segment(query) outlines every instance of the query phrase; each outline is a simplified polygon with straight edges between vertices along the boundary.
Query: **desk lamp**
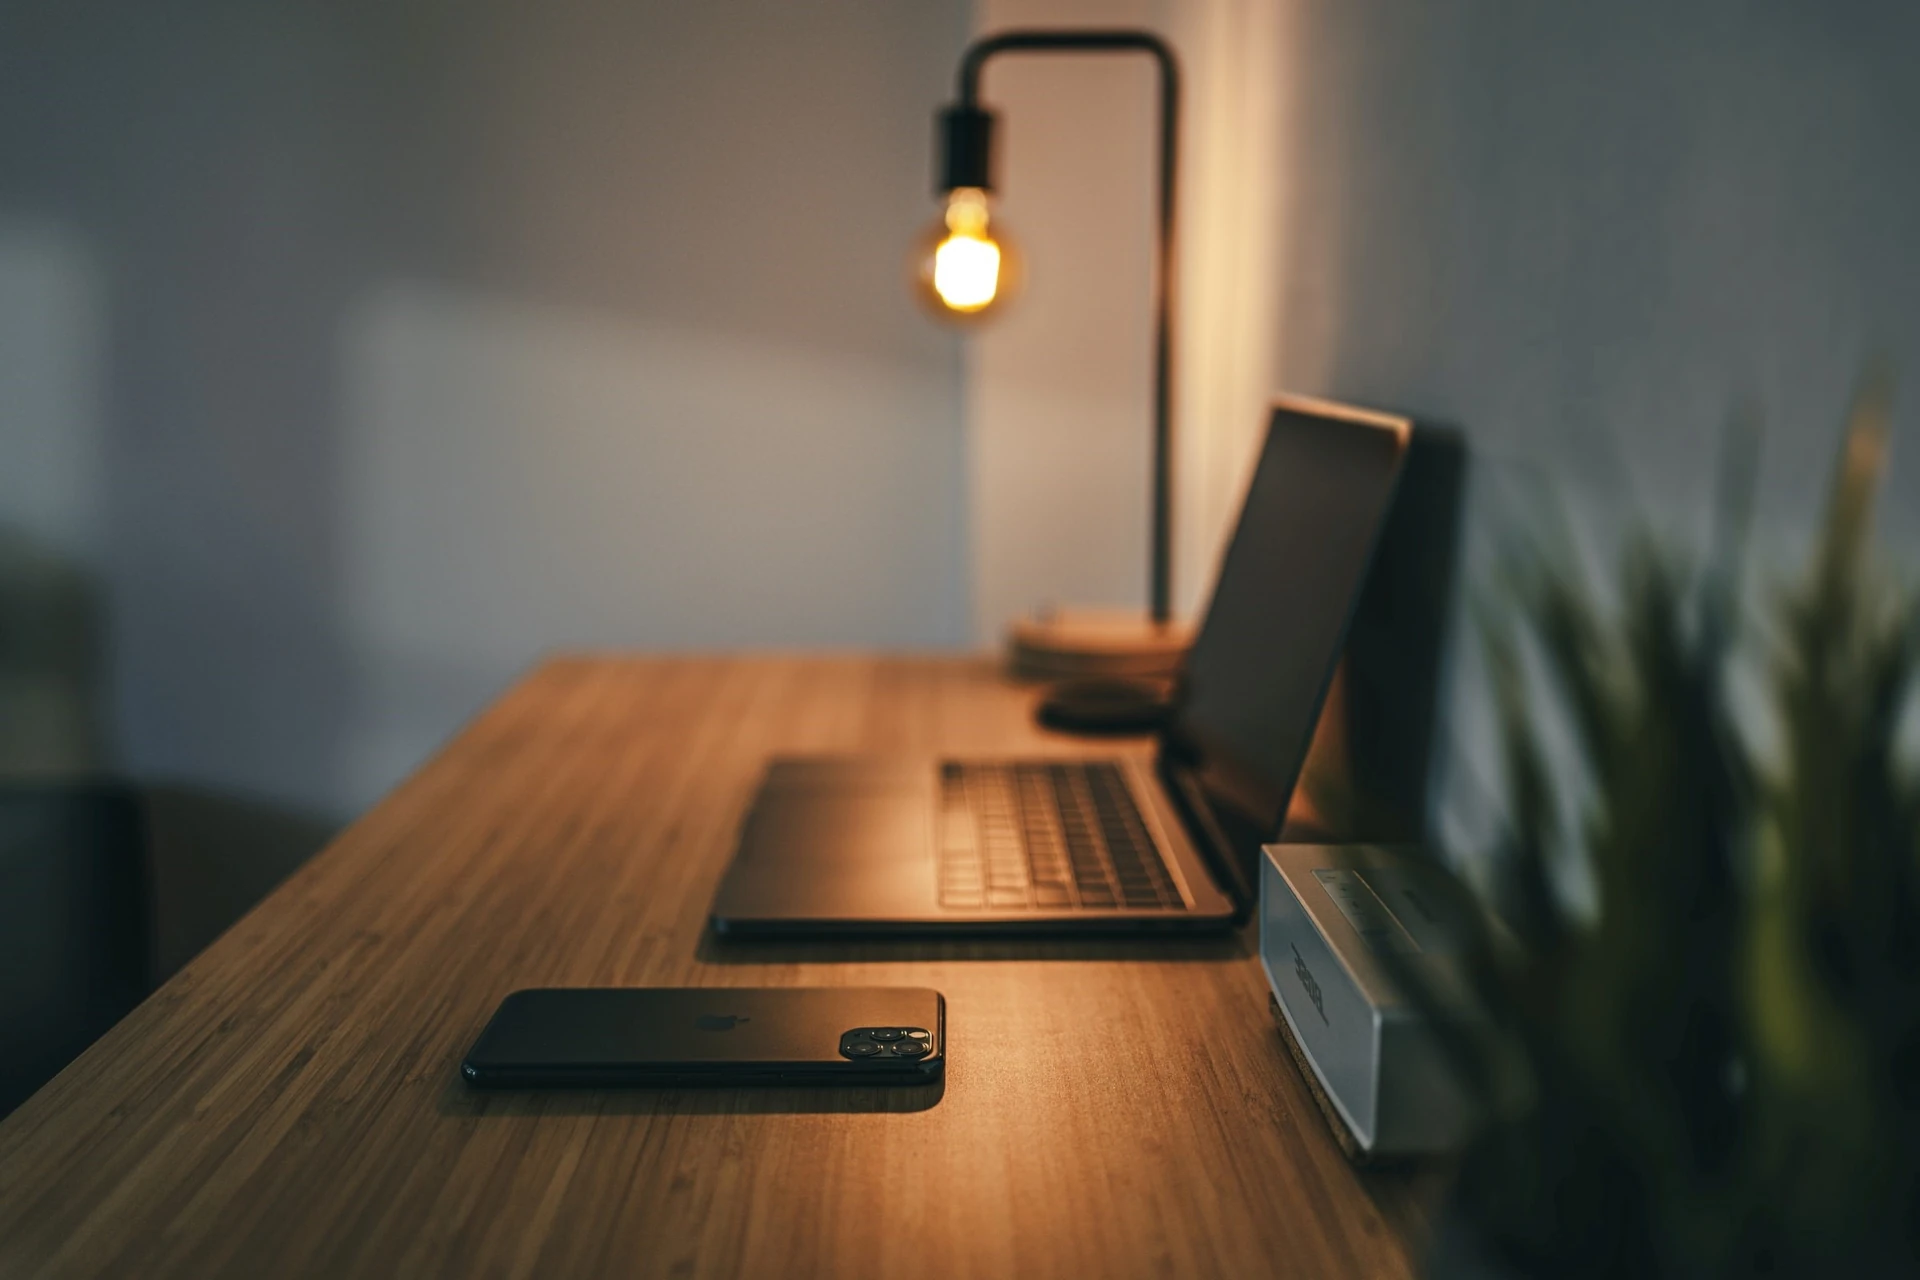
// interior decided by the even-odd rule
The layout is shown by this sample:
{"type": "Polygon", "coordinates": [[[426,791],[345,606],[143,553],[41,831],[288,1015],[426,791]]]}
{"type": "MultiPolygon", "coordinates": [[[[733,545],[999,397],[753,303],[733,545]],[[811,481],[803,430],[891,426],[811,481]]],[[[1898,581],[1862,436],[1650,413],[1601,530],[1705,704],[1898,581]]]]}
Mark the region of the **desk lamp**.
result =
{"type": "Polygon", "coordinates": [[[991,220],[993,115],[979,104],[979,80],[986,61],[1000,53],[1146,53],[1160,70],[1159,181],[1154,287],[1153,453],[1148,617],[1110,613],[1060,614],[1015,622],[1011,645],[1014,670],[1021,674],[1070,679],[1054,688],[1040,710],[1042,719],[1062,727],[1115,730],[1148,727],[1163,713],[1169,680],[1177,674],[1192,632],[1170,617],[1170,385],[1179,71],[1171,48],[1154,33],[1130,29],[1078,30],[1013,30],[985,37],[968,46],[959,67],[957,101],[937,116],[941,157],[936,190],[947,200],[944,216],[925,237],[918,256],[916,284],[922,298],[938,317],[965,323],[984,319],[1000,309],[1018,286],[1021,264],[1013,245],[991,220]]]}

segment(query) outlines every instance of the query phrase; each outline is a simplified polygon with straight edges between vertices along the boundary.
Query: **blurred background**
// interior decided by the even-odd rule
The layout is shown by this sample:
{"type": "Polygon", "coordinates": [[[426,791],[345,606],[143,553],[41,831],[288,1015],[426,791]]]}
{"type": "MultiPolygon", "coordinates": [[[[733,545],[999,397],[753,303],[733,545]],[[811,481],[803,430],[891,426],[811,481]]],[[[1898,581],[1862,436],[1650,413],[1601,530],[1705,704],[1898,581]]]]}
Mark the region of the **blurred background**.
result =
{"type": "MultiPolygon", "coordinates": [[[[1054,601],[1140,605],[1145,576],[1152,74],[1128,59],[995,64],[985,94],[1004,114],[1004,219],[1027,249],[1029,290],[1002,324],[966,337],[934,326],[908,298],[905,255],[932,218],[932,122],[969,35],[1013,24],[1149,24],[1170,36],[1186,65],[1175,594],[1186,612],[1200,605],[1272,392],[1285,387],[1457,425],[1473,450],[1472,518],[1502,489],[1554,479],[1596,520],[1645,518],[1702,532],[1723,422],[1740,402],[1761,412],[1760,542],[1788,555],[1815,519],[1848,390],[1869,353],[1920,371],[1918,10],[1900,0],[1709,0],[1522,7],[1493,0],[1164,0],[1154,3],[993,0],[636,0],[12,2],[0,8],[0,761],[15,807],[0,806],[0,843],[66,822],[76,783],[112,779],[139,830],[85,820],[85,842],[134,841],[153,904],[149,978],[170,972],[553,648],[988,647],[1014,616],[1054,601]]],[[[1905,551],[1920,541],[1920,454],[1901,406],[1882,533],[1905,551]]],[[[1487,741],[1483,697],[1456,680],[1438,805],[1487,741]]]]}

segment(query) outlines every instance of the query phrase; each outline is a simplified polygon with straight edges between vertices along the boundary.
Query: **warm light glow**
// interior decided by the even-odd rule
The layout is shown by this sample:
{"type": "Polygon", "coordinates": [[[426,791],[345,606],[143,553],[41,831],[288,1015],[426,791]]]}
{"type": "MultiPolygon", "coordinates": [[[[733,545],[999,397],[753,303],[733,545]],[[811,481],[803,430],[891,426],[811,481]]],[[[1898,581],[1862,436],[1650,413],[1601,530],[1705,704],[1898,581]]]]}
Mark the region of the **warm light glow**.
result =
{"type": "Polygon", "coordinates": [[[989,307],[1002,293],[1003,249],[989,231],[989,217],[985,193],[977,188],[960,188],[951,193],[945,216],[945,234],[941,236],[932,254],[930,282],[940,304],[954,312],[965,314],[977,313],[989,307]]]}
{"type": "Polygon", "coordinates": [[[1000,253],[997,245],[987,238],[963,235],[951,235],[936,249],[934,279],[935,287],[945,305],[960,311],[977,310],[991,302],[997,293],[1000,253]]]}

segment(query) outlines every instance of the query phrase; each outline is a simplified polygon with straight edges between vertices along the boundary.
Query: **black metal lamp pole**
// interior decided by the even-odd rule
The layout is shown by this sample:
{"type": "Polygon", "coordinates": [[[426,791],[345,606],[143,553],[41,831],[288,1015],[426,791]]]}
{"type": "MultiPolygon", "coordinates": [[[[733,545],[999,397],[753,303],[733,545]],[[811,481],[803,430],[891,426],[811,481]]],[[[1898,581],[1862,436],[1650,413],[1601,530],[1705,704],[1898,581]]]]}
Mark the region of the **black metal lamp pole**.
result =
{"type": "Polygon", "coordinates": [[[1171,521],[1171,314],[1174,291],[1175,225],[1179,83],[1177,63],[1171,48],[1154,33],[1132,29],[1090,29],[1086,30],[1012,30],[981,38],[968,48],[959,67],[957,101],[939,115],[942,155],[939,190],[944,193],[960,188],[991,190],[991,151],[994,116],[978,104],[979,79],[985,63],[996,54],[1023,52],[1101,53],[1136,52],[1150,54],[1159,68],[1159,201],[1156,251],[1153,410],[1153,458],[1150,569],[1150,603],[1152,622],[1160,626],[1170,621],[1171,521]]]}

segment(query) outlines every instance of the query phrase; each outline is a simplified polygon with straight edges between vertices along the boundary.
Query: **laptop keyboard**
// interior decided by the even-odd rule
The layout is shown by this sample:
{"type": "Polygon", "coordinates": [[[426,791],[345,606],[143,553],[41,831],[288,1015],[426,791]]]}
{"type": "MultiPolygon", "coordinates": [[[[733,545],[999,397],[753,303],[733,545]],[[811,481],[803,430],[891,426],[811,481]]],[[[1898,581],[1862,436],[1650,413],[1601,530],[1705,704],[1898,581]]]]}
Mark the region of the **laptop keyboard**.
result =
{"type": "Polygon", "coordinates": [[[1090,911],[1153,908],[1183,910],[1186,906],[1137,807],[1121,768],[1112,762],[944,763],[941,768],[940,859],[941,906],[959,909],[1090,911]]]}

